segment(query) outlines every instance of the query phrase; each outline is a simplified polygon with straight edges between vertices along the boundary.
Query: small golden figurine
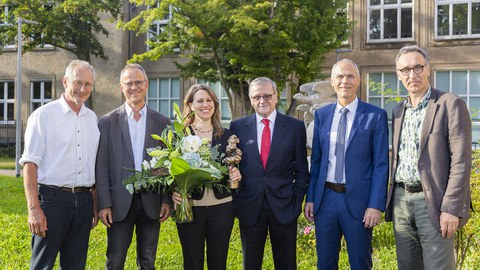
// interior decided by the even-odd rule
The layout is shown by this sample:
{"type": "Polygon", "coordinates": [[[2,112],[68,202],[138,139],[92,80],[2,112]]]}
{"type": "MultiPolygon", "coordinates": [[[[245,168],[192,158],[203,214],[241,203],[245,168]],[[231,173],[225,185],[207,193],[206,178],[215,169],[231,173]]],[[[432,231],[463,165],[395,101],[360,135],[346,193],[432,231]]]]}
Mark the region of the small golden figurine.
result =
{"type": "MultiPolygon", "coordinates": [[[[229,143],[226,147],[226,156],[223,160],[224,164],[225,164],[229,166],[238,166],[241,160],[242,156],[242,152],[238,147],[237,149],[237,145],[240,141],[236,135],[231,135],[227,142],[229,143]]],[[[227,187],[230,189],[238,189],[239,185],[239,181],[235,181],[231,179],[227,180],[227,187]]]]}

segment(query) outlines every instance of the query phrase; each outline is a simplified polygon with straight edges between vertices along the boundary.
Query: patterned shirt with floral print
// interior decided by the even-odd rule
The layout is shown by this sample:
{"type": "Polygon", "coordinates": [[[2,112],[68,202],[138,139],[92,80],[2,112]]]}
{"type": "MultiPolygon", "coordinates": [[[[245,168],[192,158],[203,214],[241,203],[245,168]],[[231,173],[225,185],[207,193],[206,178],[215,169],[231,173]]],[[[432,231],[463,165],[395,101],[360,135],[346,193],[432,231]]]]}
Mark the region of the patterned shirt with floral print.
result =
{"type": "Polygon", "coordinates": [[[419,145],[423,122],[426,114],[426,110],[431,93],[430,87],[416,108],[412,106],[409,96],[404,102],[405,114],[400,135],[399,157],[398,166],[396,171],[395,180],[398,183],[403,183],[408,186],[415,186],[420,185],[420,176],[418,171],[419,145]]]}

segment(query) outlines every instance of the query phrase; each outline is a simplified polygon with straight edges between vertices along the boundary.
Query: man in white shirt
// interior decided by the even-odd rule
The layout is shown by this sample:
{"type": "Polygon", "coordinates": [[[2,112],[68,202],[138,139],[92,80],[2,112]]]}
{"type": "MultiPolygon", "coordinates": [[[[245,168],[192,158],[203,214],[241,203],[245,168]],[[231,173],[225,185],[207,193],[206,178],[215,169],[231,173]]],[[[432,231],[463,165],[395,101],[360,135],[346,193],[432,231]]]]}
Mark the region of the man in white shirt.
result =
{"type": "Polygon", "coordinates": [[[101,135],[96,167],[97,193],[99,214],[101,221],[107,228],[107,236],[108,240],[106,269],[123,269],[128,249],[135,229],[137,242],[137,262],[139,269],[154,269],[159,234],[160,224],[168,218],[170,213],[170,207],[167,196],[150,191],[134,194],[130,194],[121,182],[133,174],[130,169],[141,170],[142,160],[149,158],[146,152],[146,148],[156,147],[159,141],[152,139],[151,134],[160,134],[170,122],[168,118],[147,106],[145,100],[148,89],[148,79],[144,68],[137,64],[130,64],[125,66],[120,75],[120,87],[126,99],[126,103],[100,118],[99,127],[101,135]]]}
{"type": "Polygon", "coordinates": [[[98,216],[94,208],[95,200],[95,162],[100,133],[97,127],[97,118],[94,112],[87,108],[83,104],[89,97],[93,88],[95,79],[95,69],[86,61],[74,60],[67,67],[62,81],[65,91],[60,98],[39,108],[30,115],[25,132],[25,147],[24,152],[19,162],[23,167],[25,191],[28,209],[28,222],[30,230],[33,234],[32,239],[32,255],[29,269],[52,269],[58,253],[60,252],[60,266],[64,269],[85,269],[90,230],[97,224],[98,216]]]}

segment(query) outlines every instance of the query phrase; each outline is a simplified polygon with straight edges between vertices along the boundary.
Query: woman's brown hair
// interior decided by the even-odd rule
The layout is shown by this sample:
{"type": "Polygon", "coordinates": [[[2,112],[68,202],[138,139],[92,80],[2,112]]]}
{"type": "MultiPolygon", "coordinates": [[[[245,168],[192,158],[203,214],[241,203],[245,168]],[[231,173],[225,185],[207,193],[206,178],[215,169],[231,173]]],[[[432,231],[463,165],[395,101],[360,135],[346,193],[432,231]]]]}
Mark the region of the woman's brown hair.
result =
{"type": "Polygon", "coordinates": [[[183,109],[183,115],[186,119],[186,125],[191,125],[194,121],[194,114],[193,114],[190,106],[194,99],[195,94],[199,91],[203,90],[207,92],[212,99],[214,106],[214,112],[212,116],[213,136],[218,138],[223,134],[224,130],[221,124],[221,120],[219,108],[219,102],[217,96],[209,86],[201,84],[193,84],[190,88],[185,96],[183,104],[184,108],[183,109]]]}

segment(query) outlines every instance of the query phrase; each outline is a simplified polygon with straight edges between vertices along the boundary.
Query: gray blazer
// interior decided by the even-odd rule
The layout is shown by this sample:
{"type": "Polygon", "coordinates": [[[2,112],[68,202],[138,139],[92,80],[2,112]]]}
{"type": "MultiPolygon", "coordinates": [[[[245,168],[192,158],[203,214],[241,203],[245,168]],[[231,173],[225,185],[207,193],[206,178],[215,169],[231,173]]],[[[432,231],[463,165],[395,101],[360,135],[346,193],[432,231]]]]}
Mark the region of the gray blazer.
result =
{"type": "MultiPolygon", "coordinates": [[[[465,226],[470,216],[470,180],[472,145],[472,131],[469,113],[464,101],[452,93],[447,93],[431,88],[431,94],[421,132],[418,168],[424,193],[429,216],[435,228],[440,232],[440,212],[446,212],[460,218],[459,227],[465,226]]],[[[392,123],[393,131],[393,143],[390,181],[385,219],[391,222],[393,217],[393,192],[398,161],[398,154],[402,124],[405,108],[402,101],[394,107],[392,123]]]]}
{"type": "MultiPolygon", "coordinates": [[[[134,173],[127,168],[134,168],[134,162],[133,153],[128,125],[127,115],[125,111],[125,103],[123,105],[112,111],[100,118],[99,122],[100,138],[96,164],[96,176],[97,200],[98,210],[106,208],[112,208],[113,221],[121,221],[127,216],[133,197],[126,189],[122,181],[134,173]]],[[[159,142],[151,137],[151,133],[160,135],[163,130],[170,122],[167,117],[152,109],[147,106],[147,114],[145,138],[145,148],[159,146],[159,142]]],[[[146,213],[152,219],[159,219],[159,215],[162,201],[168,201],[167,195],[162,199],[162,194],[158,194],[153,192],[146,192],[141,194],[141,199],[146,213]]],[[[144,149],[144,159],[149,159],[149,157],[144,149]]]]}

